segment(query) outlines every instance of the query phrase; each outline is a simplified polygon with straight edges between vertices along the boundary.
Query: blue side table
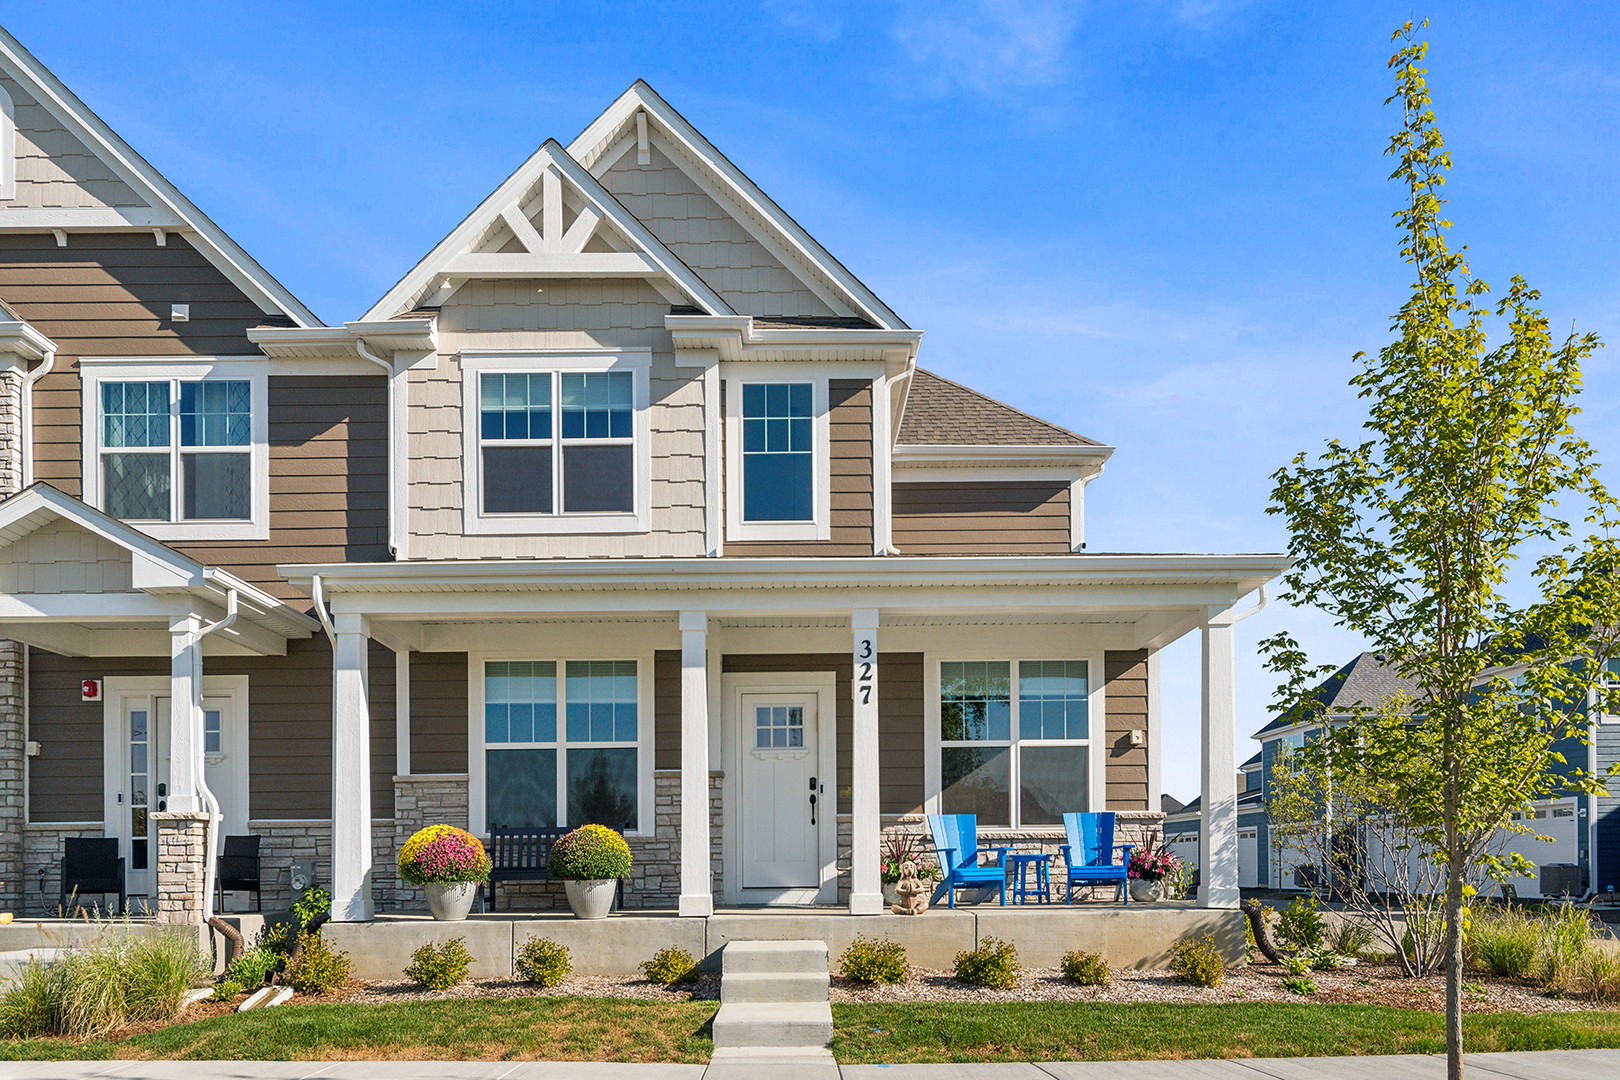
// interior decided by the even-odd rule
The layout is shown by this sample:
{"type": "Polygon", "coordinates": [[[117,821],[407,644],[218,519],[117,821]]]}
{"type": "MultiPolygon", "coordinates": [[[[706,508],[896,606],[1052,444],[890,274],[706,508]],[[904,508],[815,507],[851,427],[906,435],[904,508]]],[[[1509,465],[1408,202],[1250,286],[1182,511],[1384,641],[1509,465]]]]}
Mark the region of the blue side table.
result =
{"type": "Polygon", "coordinates": [[[1050,855],[1033,853],[1008,853],[1007,863],[1012,881],[1012,897],[1015,904],[1028,904],[1032,897],[1036,903],[1050,903],[1050,882],[1049,877],[1050,855]],[[1030,869],[1034,869],[1036,881],[1033,887],[1028,884],[1026,872],[1030,869]]]}

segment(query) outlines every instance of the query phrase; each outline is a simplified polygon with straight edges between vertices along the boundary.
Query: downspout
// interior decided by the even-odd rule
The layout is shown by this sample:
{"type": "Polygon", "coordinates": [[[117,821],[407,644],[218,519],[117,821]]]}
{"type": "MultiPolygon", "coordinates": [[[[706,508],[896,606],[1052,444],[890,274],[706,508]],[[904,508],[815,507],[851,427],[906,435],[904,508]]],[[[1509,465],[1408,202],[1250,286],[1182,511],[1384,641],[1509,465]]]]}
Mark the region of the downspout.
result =
{"type": "Polygon", "coordinates": [[[359,357],[381,367],[385,371],[388,397],[387,450],[386,456],[387,470],[385,481],[387,528],[387,543],[391,556],[397,557],[394,494],[394,471],[397,464],[394,459],[394,430],[396,396],[398,392],[396,373],[392,365],[371,352],[362,338],[356,338],[354,343],[359,357]]]}
{"type": "Polygon", "coordinates": [[[51,371],[57,354],[53,347],[45,353],[41,363],[24,377],[21,398],[21,467],[22,471],[21,486],[26,488],[34,482],[34,461],[32,422],[32,392],[34,384],[51,371]]]}
{"type": "MultiPolygon", "coordinates": [[[[203,921],[205,926],[214,915],[212,906],[217,873],[217,861],[215,855],[218,825],[221,815],[217,798],[207,786],[205,776],[205,740],[200,738],[197,742],[195,772],[198,792],[207,810],[208,816],[205,828],[205,889],[203,905],[203,921]]],[[[228,628],[237,620],[239,613],[239,594],[234,588],[227,593],[226,617],[201,628],[197,636],[197,646],[200,655],[202,639],[214,632],[228,628]]]]}
{"type": "Polygon", "coordinates": [[[320,622],[334,650],[337,644],[335,629],[331,621],[324,601],[321,575],[317,574],[312,576],[311,587],[311,596],[320,622]]]}

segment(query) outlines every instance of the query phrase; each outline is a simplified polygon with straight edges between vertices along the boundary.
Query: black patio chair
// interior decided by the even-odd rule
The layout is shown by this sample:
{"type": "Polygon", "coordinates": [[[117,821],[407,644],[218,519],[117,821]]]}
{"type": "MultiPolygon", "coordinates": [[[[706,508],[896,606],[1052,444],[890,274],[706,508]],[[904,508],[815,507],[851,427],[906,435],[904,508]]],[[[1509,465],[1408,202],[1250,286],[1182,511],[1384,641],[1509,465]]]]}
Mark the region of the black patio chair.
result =
{"type": "Polygon", "coordinates": [[[119,841],[116,837],[71,837],[64,840],[64,854],[61,881],[60,911],[70,916],[69,897],[80,898],[88,893],[103,896],[113,893],[118,895],[118,912],[127,911],[125,860],[118,855],[119,841]]]}
{"type": "Polygon", "coordinates": [[[255,835],[227,835],[224,840],[224,853],[217,859],[216,882],[216,910],[224,912],[223,893],[252,891],[255,898],[255,912],[262,912],[260,849],[261,836],[255,835]]]}

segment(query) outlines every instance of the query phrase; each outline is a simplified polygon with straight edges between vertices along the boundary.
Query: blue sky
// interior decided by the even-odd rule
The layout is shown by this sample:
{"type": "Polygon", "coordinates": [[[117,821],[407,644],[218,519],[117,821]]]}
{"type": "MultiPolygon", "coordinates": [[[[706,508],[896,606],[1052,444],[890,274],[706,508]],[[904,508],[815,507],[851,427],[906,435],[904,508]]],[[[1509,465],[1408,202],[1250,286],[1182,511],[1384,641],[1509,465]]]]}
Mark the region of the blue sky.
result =
{"type": "MultiPolygon", "coordinates": [[[[1275,2],[809,4],[479,4],[11,4],[4,25],[326,321],[354,319],[548,136],[567,142],[636,77],[644,77],[912,325],[926,331],[922,364],[1120,448],[1087,497],[1091,551],[1277,551],[1286,540],[1264,511],[1272,470],[1330,435],[1354,436],[1362,414],[1346,386],[1354,351],[1381,347],[1408,280],[1390,218],[1400,196],[1382,152],[1398,116],[1387,106],[1389,33],[1414,10],[1410,2],[1322,5],[1275,2]]],[[[1540,288],[1554,325],[1620,336],[1620,22],[1607,4],[1442,3],[1425,6],[1437,115],[1456,159],[1449,209],[1478,274],[1502,289],[1513,272],[1540,288]]],[[[1288,627],[1323,661],[1347,660],[1360,646],[1318,614],[1276,605],[1239,626],[1239,718],[1243,735],[1262,726],[1273,682],[1252,657],[1257,639],[1288,627]]],[[[1165,789],[1185,799],[1197,791],[1197,637],[1164,653],[1165,789]]],[[[1620,455],[1619,354],[1609,349],[1588,366],[1583,430],[1609,461],[1620,455]]]]}

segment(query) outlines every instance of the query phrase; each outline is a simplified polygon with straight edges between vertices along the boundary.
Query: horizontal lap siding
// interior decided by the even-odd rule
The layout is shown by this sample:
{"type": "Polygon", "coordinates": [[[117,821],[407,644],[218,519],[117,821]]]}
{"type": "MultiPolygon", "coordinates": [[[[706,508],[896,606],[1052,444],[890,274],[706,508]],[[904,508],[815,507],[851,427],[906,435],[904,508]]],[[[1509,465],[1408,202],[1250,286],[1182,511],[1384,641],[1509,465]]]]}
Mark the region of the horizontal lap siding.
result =
{"type": "Polygon", "coordinates": [[[871,556],[874,552],[872,387],[870,381],[830,379],[829,400],[830,461],[829,465],[831,525],[829,541],[795,542],[725,542],[724,555],[747,557],[871,556]]]}
{"type": "Polygon", "coordinates": [[[896,549],[908,555],[1033,554],[1067,554],[1070,550],[1070,488],[1063,482],[1025,481],[1017,482],[927,483],[894,483],[893,488],[893,532],[896,549]]]}
{"type": "MultiPolygon", "coordinates": [[[[149,234],[74,234],[67,247],[57,247],[52,236],[0,235],[0,296],[60,347],[56,365],[34,390],[35,478],[76,497],[82,496],[80,358],[262,356],[245,331],[266,321],[262,312],[180,235],[172,235],[159,248],[149,234]],[[174,302],[190,304],[190,321],[172,323],[169,309],[174,302]]],[[[386,560],[387,392],[383,376],[321,376],[314,365],[309,376],[277,376],[269,379],[269,451],[270,537],[269,541],[174,543],[174,547],[210,565],[221,567],[302,608],[308,603],[275,575],[276,563],[386,560]]]]}
{"type": "MultiPolygon", "coordinates": [[[[249,676],[249,752],[250,816],[257,819],[331,817],[331,651],[324,637],[289,642],[287,657],[205,657],[204,674],[249,676]]],[[[30,737],[42,743],[42,755],[30,760],[30,821],[101,820],[104,786],[103,703],[80,701],[81,679],[170,674],[166,657],[77,658],[30,650],[30,737]]],[[[393,654],[373,643],[370,658],[371,743],[374,816],[392,817],[395,726],[393,654]]]]}
{"type": "Polygon", "coordinates": [[[468,659],[465,653],[417,653],[411,653],[411,770],[412,774],[463,773],[468,772],[468,659]]]}
{"type": "MultiPolygon", "coordinates": [[[[923,796],[922,764],[923,760],[923,658],[921,653],[878,653],[880,813],[897,814],[920,812],[923,796]]],[[[846,791],[851,784],[853,724],[852,657],[847,654],[727,654],[720,660],[723,673],[834,673],[836,681],[836,738],[838,814],[852,812],[846,791]]]]}
{"type": "Polygon", "coordinates": [[[1105,652],[1105,735],[1104,742],[1106,785],[1106,808],[1110,810],[1152,810],[1148,786],[1148,748],[1145,743],[1149,711],[1147,650],[1105,652]],[[1134,729],[1144,732],[1144,746],[1130,746],[1130,734],[1134,729]]]}
{"type": "Polygon", "coordinates": [[[657,650],[654,656],[654,700],[655,704],[654,727],[654,769],[679,769],[681,764],[681,652],[677,650],[657,650]]]}

